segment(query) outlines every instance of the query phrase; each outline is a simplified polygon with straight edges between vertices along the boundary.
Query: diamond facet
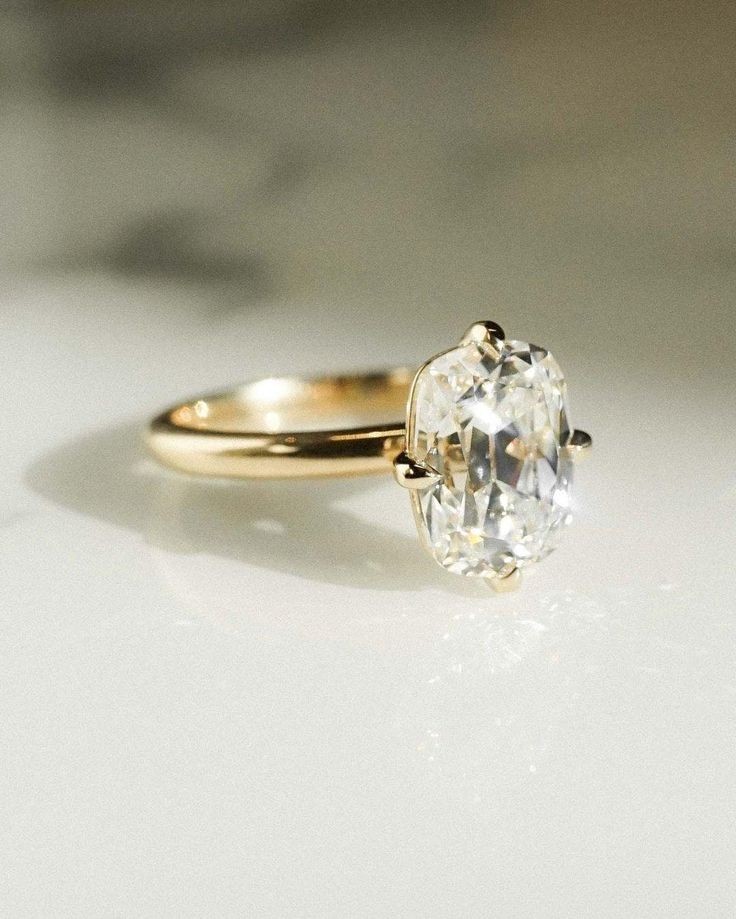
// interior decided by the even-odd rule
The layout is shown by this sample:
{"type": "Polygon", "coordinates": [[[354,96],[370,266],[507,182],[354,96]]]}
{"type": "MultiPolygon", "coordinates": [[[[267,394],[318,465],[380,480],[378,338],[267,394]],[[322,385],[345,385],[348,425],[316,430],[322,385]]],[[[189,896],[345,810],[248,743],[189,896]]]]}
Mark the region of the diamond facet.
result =
{"type": "Polygon", "coordinates": [[[567,417],[566,386],[558,364],[546,349],[518,341],[505,341],[499,351],[487,343],[468,343],[438,356],[423,367],[416,378],[410,412],[408,450],[414,459],[441,474],[440,480],[412,494],[417,524],[435,561],[454,573],[472,576],[495,576],[544,557],[554,548],[559,530],[569,519],[572,461],[565,447],[570,435],[567,417]]]}

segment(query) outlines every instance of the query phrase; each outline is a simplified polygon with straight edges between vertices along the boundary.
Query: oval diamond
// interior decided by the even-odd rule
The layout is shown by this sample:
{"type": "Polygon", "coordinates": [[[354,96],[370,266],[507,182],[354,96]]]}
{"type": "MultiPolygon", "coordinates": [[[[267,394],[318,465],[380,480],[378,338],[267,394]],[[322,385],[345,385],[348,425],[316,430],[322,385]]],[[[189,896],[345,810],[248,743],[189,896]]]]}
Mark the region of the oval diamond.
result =
{"type": "Polygon", "coordinates": [[[492,576],[540,559],[554,548],[558,531],[568,521],[573,462],[564,447],[569,437],[565,382],[557,362],[547,350],[524,342],[506,340],[499,350],[487,343],[464,344],[433,359],[420,370],[415,381],[408,422],[408,449],[414,459],[440,473],[440,481],[411,495],[418,527],[436,561],[451,572],[473,576],[492,576]]]}

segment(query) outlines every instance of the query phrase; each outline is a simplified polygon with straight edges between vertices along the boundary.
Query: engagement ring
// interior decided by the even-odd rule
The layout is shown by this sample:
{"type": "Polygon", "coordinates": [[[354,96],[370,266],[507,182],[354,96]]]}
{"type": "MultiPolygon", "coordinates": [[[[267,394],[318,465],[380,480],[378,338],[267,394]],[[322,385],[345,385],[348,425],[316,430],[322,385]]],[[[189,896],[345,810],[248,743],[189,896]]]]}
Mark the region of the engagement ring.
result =
{"type": "Polygon", "coordinates": [[[150,424],[149,445],[156,458],[180,471],[201,475],[255,478],[350,476],[392,471],[398,483],[409,491],[420,540],[438,564],[451,573],[484,578],[496,591],[518,586],[522,568],[545,557],[556,545],[560,531],[569,522],[573,462],[591,449],[591,436],[569,426],[565,380],[556,361],[546,349],[517,340],[507,340],[500,326],[487,320],[470,326],[459,345],[428,360],[415,373],[405,368],[377,373],[307,379],[285,377],[259,380],[222,393],[199,397],[166,411],[150,424]]]}

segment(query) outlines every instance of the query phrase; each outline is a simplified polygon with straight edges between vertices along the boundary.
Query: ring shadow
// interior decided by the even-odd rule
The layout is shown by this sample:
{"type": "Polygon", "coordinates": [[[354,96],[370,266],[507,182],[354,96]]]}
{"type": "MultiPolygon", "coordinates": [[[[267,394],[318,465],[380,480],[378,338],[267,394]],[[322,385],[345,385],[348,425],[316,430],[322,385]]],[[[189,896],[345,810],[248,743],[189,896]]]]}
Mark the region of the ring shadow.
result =
{"type": "MultiPolygon", "coordinates": [[[[434,588],[467,594],[470,586],[448,577],[427,559],[416,540],[380,526],[382,495],[376,497],[376,523],[364,522],[338,504],[371,484],[368,479],[249,481],[197,478],[162,469],[147,457],[138,424],[126,424],[92,433],[65,443],[38,458],[27,471],[26,481],[36,493],[66,508],[140,533],[149,545],[182,555],[210,554],[328,584],[373,589],[402,591],[434,588]]],[[[400,492],[391,500],[404,500],[400,492]]]]}

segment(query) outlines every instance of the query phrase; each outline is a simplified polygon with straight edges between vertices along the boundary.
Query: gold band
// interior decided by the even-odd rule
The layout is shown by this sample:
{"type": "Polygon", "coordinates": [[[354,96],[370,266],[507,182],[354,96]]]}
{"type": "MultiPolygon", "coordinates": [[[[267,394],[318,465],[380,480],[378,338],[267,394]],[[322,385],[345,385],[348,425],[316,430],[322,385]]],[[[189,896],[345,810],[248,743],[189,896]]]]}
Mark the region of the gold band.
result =
{"type": "Polygon", "coordinates": [[[546,349],[515,340],[508,341],[498,323],[488,320],[472,324],[458,345],[426,361],[416,373],[403,368],[385,372],[313,378],[269,378],[180,404],[152,420],[148,437],[150,449],[159,460],[179,470],[200,475],[254,478],[290,478],[364,475],[393,471],[397,483],[409,491],[420,540],[440,565],[459,574],[483,577],[496,592],[518,587],[522,566],[545,556],[555,544],[547,540],[568,519],[572,462],[590,452],[591,436],[568,426],[564,379],[558,365],[546,349]]]}
{"type": "Polygon", "coordinates": [[[317,477],[349,476],[391,472],[393,460],[404,447],[406,403],[414,372],[404,368],[385,372],[309,379],[291,378],[270,378],[247,384],[230,391],[201,397],[171,408],[153,420],[148,433],[149,447],[159,460],[181,471],[203,475],[252,478],[317,477]]]}

